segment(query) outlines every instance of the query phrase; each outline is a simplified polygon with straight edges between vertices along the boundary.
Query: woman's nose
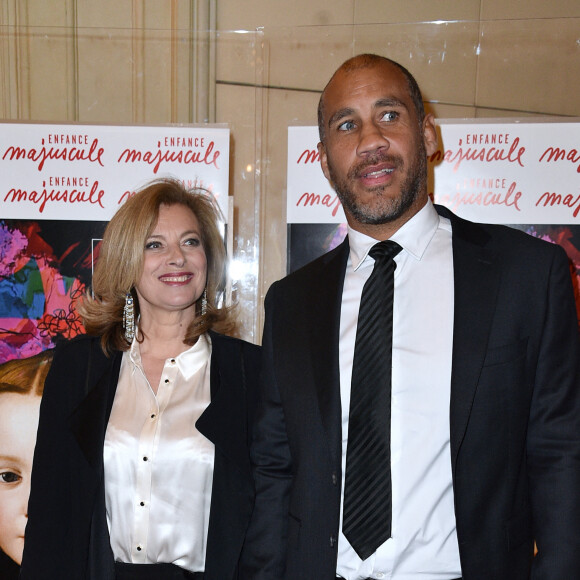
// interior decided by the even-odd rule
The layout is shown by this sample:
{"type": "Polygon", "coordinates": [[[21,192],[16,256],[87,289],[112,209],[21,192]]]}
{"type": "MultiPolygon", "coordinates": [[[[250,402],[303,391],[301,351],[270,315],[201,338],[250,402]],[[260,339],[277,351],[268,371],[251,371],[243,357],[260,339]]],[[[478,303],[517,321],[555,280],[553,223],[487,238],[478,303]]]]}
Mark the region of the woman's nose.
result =
{"type": "Polygon", "coordinates": [[[180,245],[176,245],[171,247],[169,259],[169,263],[177,265],[182,265],[185,261],[183,250],[180,245]]]}

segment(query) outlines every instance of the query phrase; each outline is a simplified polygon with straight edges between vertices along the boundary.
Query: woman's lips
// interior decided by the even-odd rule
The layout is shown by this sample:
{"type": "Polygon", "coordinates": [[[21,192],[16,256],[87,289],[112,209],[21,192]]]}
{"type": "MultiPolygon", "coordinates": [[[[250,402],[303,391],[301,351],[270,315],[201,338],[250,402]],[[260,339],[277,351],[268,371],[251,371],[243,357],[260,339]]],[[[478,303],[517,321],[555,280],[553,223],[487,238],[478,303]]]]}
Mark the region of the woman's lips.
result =
{"type": "Polygon", "coordinates": [[[181,284],[185,284],[190,281],[193,277],[192,273],[185,272],[185,273],[166,274],[159,277],[159,280],[167,284],[175,284],[179,285],[181,284]]]}

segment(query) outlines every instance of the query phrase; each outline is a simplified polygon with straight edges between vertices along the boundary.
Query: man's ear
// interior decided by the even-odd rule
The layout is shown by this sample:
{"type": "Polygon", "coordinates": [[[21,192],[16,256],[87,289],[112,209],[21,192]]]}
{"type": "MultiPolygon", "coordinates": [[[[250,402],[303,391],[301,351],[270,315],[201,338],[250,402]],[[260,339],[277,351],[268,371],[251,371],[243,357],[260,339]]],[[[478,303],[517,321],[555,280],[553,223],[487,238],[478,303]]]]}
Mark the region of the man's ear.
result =
{"type": "Polygon", "coordinates": [[[438,145],[438,139],[437,132],[435,124],[435,119],[432,113],[426,114],[423,123],[423,138],[427,155],[429,156],[436,152],[438,145]]]}
{"type": "Polygon", "coordinates": [[[331,182],[329,173],[328,168],[328,164],[326,151],[324,146],[322,142],[319,142],[317,148],[318,146],[318,151],[322,170],[327,180],[331,182]]]}

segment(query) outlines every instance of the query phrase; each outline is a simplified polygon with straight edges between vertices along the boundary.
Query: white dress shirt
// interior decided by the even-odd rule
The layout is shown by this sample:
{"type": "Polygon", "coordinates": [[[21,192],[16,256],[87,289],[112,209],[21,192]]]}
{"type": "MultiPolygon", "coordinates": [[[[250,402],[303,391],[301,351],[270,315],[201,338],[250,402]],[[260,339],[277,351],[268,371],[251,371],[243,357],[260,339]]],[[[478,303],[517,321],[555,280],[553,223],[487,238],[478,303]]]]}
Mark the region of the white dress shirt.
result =
{"type": "MultiPolygon", "coordinates": [[[[453,331],[453,269],[451,227],[449,220],[439,216],[430,202],[391,237],[404,249],[395,258],[397,266],[394,277],[391,446],[392,496],[392,536],[369,558],[362,561],[342,533],[342,501],[337,573],[348,580],[367,578],[402,580],[447,580],[461,576],[454,507],[450,453],[449,405],[453,331]]],[[[339,348],[342,415],[342,486],[344,490],[352,364],[360,299],[364,284],[372,271],[375,261],[367,254],[377,240],[348,228],[350,250],[342,299],[339,348]]]]}
{"type": "Polygon", "coordinates": [[[138,341],[134,340],[130,350],[123,354],[118,384],[106,433],[104,452],[106,505],[110,540],[115,560],[127,563],[173,563],[192,572],[204,570],[214,462],[214,445],[195,428],[195,423],[210,402],[210,369],[211,343],[209,337],[203,334],[194,346],[174,358],[166,359],[156,396],[149,385],[142,367],[138,341]]]}

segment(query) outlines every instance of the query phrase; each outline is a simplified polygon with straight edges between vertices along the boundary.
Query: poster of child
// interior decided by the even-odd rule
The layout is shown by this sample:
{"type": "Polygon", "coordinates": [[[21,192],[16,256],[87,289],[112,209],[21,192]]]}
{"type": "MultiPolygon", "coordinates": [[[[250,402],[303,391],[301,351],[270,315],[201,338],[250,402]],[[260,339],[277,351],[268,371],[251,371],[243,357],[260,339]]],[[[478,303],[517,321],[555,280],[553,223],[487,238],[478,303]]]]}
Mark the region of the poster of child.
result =
{"type": "Polygon", "coordinates": [[[18,570],[22,559],[33,455],[37,432],[40,403],[45,381],[53,355],[52,350],[46,350],[32,357],[12,360],[0,365],[0,579],[18,578],[18,570]]]}

